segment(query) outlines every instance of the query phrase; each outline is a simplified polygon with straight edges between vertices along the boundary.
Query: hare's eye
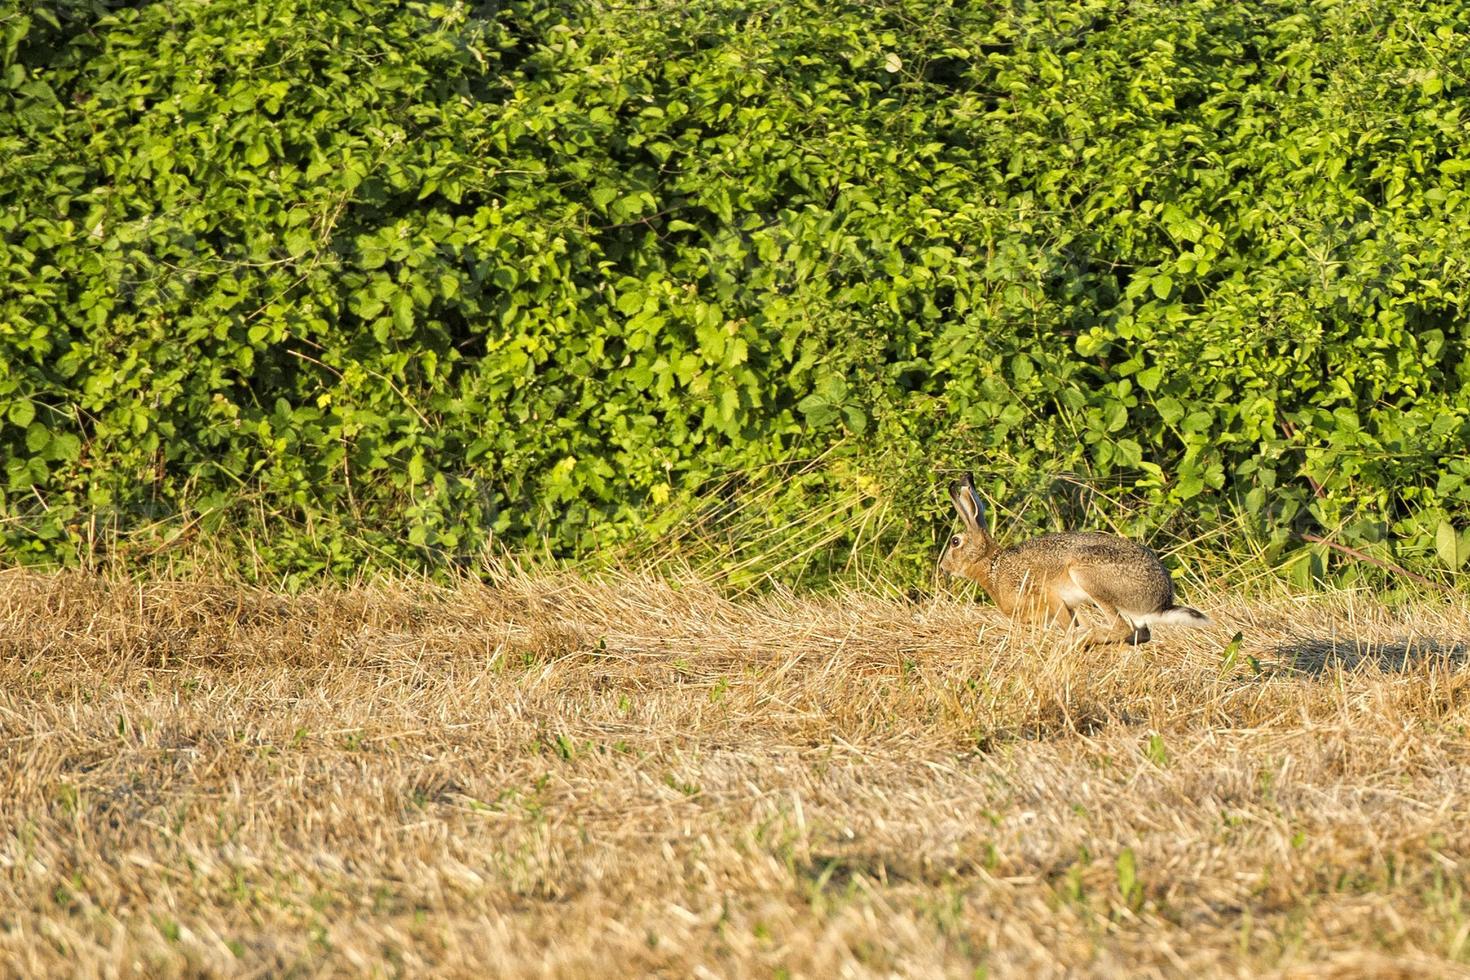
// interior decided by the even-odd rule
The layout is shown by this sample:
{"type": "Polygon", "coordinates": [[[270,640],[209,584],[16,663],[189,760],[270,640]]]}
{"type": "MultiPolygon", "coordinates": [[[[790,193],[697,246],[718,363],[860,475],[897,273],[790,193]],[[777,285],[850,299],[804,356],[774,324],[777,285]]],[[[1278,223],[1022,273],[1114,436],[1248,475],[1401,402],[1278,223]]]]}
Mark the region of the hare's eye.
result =
{"type": "Polygon", "coordinates": [[[951,538],[950,545],[952,547],[958,548],[961,544],[962,539],[960,535],[956,535],[951,538]]]}

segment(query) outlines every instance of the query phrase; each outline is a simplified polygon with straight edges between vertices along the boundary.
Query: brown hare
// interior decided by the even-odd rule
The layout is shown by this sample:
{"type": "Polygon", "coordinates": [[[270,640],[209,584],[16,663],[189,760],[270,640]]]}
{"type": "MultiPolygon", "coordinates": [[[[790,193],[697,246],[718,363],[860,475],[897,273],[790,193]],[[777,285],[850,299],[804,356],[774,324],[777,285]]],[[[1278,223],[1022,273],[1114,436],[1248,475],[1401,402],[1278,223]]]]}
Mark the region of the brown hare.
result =
{"type": "Polygon", "coordinates": [[[1102,533],[1081,532],[1048,534],[1004,548],[998,546],[985,527],[984,508],[969,473],[950,487],[951,498],[964,524],[964,532],[953,536],[939,565],[945,572],[977,581],[1005,614],[1070,628],[1075,622],[1075,608],[1088,601],[1099,607],[1108,623],[1101,631],[1089,631],[1084,643],[1128,642],[1140,644],[1151,640],[1150,626],[1161,623],[1195,627],[1211,625],[1211,620],[1199,610],[1175,604],[1170,574],[1151,550],[1125,539],[1102,533]]]}

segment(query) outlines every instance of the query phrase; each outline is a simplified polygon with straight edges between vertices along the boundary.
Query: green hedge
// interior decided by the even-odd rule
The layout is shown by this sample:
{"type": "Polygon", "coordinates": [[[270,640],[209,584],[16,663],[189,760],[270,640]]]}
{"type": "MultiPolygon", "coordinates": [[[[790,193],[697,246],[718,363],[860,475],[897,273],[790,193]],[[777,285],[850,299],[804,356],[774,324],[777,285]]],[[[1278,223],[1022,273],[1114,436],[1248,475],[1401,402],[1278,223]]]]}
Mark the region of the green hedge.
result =
{"type": "Polygon", "coordinates": [[[1465,306],[1470,272],[1470,121],[1464,113],[1470,9],[1457,2],[945,4],[907,0],[631,5],[599,3],[424,4],[381,0],[178,0],[128,6],[29,0],[0,19],[0,439],[3,551],[14,559],[70,561],[101,537],[191,529],[252,540],[267,567],[304,574],[395,562],[436,568],[492,539],[571,555],[683,531],[692,514],[718,522],[708,503],[756,499],[757,542],[794,523],[792,553],[874,547],[917,575],[947,520],[933,470],[971,465],[1019,523],[1043,527],[1065,486],[1128,530],[1235,528],[1275,560],[1302,529],[1422,568],[1435,550],[1455,569],[1470,548],[1452,529],[1470,510],[1465,306]]]}

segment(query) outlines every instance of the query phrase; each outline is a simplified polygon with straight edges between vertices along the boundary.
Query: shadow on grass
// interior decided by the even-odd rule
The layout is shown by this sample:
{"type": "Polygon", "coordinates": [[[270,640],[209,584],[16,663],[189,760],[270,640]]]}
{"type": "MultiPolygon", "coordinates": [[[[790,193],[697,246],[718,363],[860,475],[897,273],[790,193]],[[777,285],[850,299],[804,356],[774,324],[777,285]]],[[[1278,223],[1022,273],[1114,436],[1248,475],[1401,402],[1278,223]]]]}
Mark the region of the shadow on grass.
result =
{"type": "Polygon", "coordinates": [[[1296,673],[1317,674],[1339,669],[1352,670],[1371,665],[1382,671],[1406,672],[1425,664],[1436,664],[1452,668],[1461,667],[1470,661],[1470,641],[1421,637],[1372,640],[1340,636],[1332,637],[1297,636],[1286,640],[1265,651],[1266,656],[1281,669],[1296,673]]]}
{"type": "Polygon", "coordinates": [[[898,884],[942,885],[973,876],[976,869],[971,861],[935,862],[910,855],[885,854],[852,850],[839,852],[814,853],[806,861],[798,863],[797,870],[818,892],[827,891],[839,893],[850,891],[861,879],[883,885],[898,884]]]}

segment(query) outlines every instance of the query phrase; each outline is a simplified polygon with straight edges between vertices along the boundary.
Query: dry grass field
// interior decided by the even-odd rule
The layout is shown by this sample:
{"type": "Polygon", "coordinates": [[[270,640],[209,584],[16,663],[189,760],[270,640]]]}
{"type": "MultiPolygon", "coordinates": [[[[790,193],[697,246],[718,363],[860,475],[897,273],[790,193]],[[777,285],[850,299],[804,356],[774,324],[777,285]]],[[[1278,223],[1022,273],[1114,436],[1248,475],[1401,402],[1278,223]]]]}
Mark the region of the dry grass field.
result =
{"type": "Polygon", "coordinates": [[[663,976],[1470,975],[1470,751],[1470,616],[1462,604],[1435,599],[1388,609],[1369,593],[1249,601],[1189,592],[1221,625],[1198,633],[1160,628],[1152,646],[1075,650],[1061,636],[1010,626],[989,607],[958,596],[915,602],[861,595],[730,600],[711,588],[635,576],[596,580],[504,572],[493,586],[390,583],[286,596],[226,582],[112,581],[75,574],[0,573],[0,976],[344,975],[663,976]]]}

